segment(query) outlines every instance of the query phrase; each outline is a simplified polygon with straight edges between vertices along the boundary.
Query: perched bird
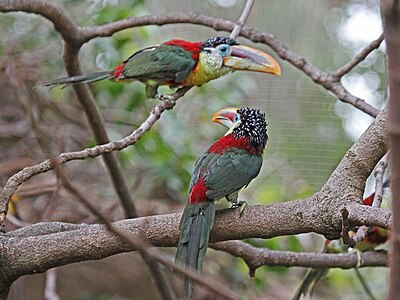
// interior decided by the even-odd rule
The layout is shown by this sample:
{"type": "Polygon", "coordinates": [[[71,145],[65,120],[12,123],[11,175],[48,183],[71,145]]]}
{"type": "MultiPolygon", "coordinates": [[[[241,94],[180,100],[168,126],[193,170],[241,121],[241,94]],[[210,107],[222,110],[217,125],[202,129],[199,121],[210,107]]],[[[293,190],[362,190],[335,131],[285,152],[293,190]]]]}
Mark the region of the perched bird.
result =
{"type": "Polygon", "coordinates": [[[159,45],[142,49],[132,55],[120,65],[111,70],[49,80],[40,84],[44,86],[52,86],[93,82],[105,79],[111,79],[117,81],[136,80],[145,83],[147,97],[152,98],[156,97],[159,85],[168,85],[172,87],[193,86],[199,86],[235,70],[246,70],[281,75],[281,69],[276,60],[269,55],[258,49],[240,45],[234,40],[228,37],[218,36],[209,39],[204,42],[190,42],[182,40],[171,40],[159,45]]]}
{"type": "MultiPolygon", "coordinates": [[[[307,272],[301,284],[292,299],[293,300],[299,300],[303,294],[303,296],[309,295],[311,297],[317,283],[328,274],[330,268],[310,268],[307,272]]],[[[362,252],[375,250],[377,246],[385,244],[389,237],[389,231],[377,226],[372,226],[368,228],[367,234],[364,240],[358,243],[355,247],[356,250],[362,252]]],[[[334,254],[345,253],[349,251],[349,246],[343,243],[341,239],[339,240],[326,240],[324,246],[322,253],[329,253],[334,254]]],[[[363,204],[370,206],[372,205],[375,194],[374,192],[363,200],[363,204]]],[[[390,193],[389,188],[389,181],[384,182],[384,190],[383,195],[390,193]]]]}
{"type": "MultiPolygon", "coordinates": [[[[191,179],[189,199],[181,218],[180,225],[180,237],[176,254],[175,261],[185,264],[190,268],[196,270],[201,270],[203,258],[207,249],[210,232],[213,226],[215,213],[214,200],[226,197],[234,206],[238,206],[238,191],[245,187],[259,174],[263,160],[262,156],[267,142],[267,125],[264,113],[257,109],[251,108],[236,108],[230,107],[218,111],[213,117],[213,121],[228,127],[229,131],[225,135],[210,146],[206,152],[197,159],[191,179]]],[[[191,298],[193,291],[193,283],[185,278],[185,292],[187,298],[191,298]]]]}

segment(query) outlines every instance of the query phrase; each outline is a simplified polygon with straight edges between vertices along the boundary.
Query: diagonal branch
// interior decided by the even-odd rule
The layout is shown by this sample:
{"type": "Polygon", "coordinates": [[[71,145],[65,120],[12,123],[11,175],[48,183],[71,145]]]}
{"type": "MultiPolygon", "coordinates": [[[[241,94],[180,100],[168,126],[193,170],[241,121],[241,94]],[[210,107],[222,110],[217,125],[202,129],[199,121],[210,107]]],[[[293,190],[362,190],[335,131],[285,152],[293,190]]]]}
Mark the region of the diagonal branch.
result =
{"type": "Polygon", "coordinates": [[[384,37],[382,33],[377,39],[373,41],[363,49],[350,61],[337,70],[336,72],[332,73],[332,75],[338,78],[340,78],[344,75],[349,72],[356,66],[366,58],[369,54],[380,46],[384,39],[384,37]]]}
{"type": "Polygon", "coordinates": [[[235,25],[230,35],[230,38],[234,39],[238,38],[237,37],[240,33],[243,27],[246,22],[249,15],[254,4],[254,0],[247,0],[247,1],[241,15],[239,19],[235,25]]]}
{"type": "MultiPolygon", "coordinates": [[[[85,112],[88,122],[95,137],[97,144],[105,144],[110,142],[104,125],[104,121],[99,110],[92,93],[87,84],[73,85],[73,87],[77,98],[85,112]]],[[[115,153],[107,153],[102,156],[108,170],[115,189],[119,197],[126,218],[130,218],[137,217],[136,207],[130,193],[125,179],[115,153]]],[[[66,43],[64,49],[64,64],[70,76],[81,74],[78,58],[80,47],[71,47],[70,44],[66,43]]]]}

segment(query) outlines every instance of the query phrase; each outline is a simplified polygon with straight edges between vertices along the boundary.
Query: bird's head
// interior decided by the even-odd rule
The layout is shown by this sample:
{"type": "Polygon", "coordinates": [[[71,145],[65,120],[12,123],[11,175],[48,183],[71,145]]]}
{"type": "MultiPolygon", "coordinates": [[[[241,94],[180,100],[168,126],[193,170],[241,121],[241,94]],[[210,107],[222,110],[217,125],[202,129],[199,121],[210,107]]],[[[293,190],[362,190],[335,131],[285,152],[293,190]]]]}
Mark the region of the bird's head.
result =
{"type": "Polygon", "coordinates": [[[231,134],[238,138],[247,138],[251,141],[254,146],[260,146],[264,148],[266,144],[268,139],[267,130],[267,124],[264,113],[258,109],[245,107],[241,108],[233,107],[227,107],[216,112],[213,116],[213,121],[222,125],[230,129],[228,131],[225,135],[231,134]]]}
{"type": "Polygon", "coordinates": [[[277,75],[281,75],[281,69],[277,61],[273,57],[258,49],[241,45],[231,38],[222,36],[217,36],[202,43],[200,55],[200,61],[204,61],[206,66],[215,71],[226,72],[237,70],[246,70],[267,73],[277,75]]]}

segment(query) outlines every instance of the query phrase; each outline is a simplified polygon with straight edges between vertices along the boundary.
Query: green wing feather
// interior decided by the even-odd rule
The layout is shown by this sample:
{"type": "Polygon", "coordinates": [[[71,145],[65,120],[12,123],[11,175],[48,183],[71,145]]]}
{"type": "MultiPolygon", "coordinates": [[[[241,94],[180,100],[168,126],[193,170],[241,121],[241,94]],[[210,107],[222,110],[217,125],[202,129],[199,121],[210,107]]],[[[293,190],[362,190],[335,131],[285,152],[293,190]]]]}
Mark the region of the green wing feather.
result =
{"type": "Polygon", "coordinates": [[[247,152],[246,150],[236,149],[233,151],[229,151],[222,154],[215,162],[210,169],[205,179],[205,184],[209,190],[207,193],[207,197],[211,199],[217,199],[230,194],[241,189],[242,187],[246,186],[259,174],[263,160],[262,156],[252,155],[247,152]]]}
{"type": "Polygon", "coordinates": [[[192,57],[192,53],[184,50],[180,47],[173,45],[161,45],[161,46],[145,48],[137,52],[125,61],[122,71],[123,78],[131,78],[142,81],[154,80],[158,81],[175,83],[179,83],[185,80],[185,79],[196,65],[196,61],[192,57]]]}

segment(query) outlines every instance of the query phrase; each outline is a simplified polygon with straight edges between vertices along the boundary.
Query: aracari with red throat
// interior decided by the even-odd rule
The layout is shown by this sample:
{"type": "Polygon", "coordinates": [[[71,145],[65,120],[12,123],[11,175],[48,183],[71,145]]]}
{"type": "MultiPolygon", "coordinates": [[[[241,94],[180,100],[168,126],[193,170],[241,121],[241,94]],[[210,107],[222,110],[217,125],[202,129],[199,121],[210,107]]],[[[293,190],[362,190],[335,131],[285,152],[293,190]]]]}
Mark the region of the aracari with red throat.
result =
{"type": "MultiPolygon", "coordinates": [[[[259,174],[263,161],[263,153],[268,139],[266,122],[264,113],[257,109],[251,108],[240,108],[230,107],[218,111],[213,117],[213,121],[221,124],[229,128],[227,133],[208,148],[206,152],[197,159],[191,179],[190,185],[189,200],[182,215],[180,223],[180,237],[175,260],[184,264],[189,268],[195,270],[201,270],[203,259],[207,249],[210,232],[213,226],[215,214],[214,201],[224,197],[231,202],[233,207],[239,206],[238,197],[238,192],[245,187],[259,174]]],[[[186,298],[191,298],[193,294],[193,283],[185,278],[185,292],[186,298]]]]}

